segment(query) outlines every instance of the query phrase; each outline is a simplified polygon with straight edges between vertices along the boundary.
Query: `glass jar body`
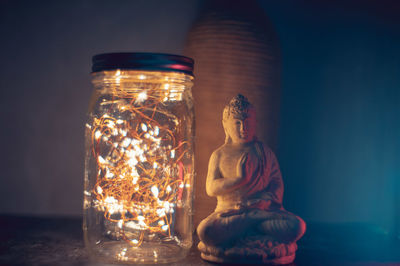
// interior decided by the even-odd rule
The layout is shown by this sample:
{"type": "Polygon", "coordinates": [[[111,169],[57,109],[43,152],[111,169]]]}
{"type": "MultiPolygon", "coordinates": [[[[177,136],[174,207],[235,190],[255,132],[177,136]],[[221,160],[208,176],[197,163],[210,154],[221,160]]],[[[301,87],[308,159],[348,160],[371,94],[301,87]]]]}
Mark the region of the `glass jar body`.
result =
{"type": "Polygon", "coordinates": [[[175,261],[185,257],[192,244],[192,211],[194,164],[194,116],[191,90],[193,77],[183,73],[159,71],[121,70],[94,72],[92,78],[94,92],[90,101],[85,133],[85,148],[84,221],[83,225],[85,244],[93,258],[106,262],[161,263],[175,261]]]}

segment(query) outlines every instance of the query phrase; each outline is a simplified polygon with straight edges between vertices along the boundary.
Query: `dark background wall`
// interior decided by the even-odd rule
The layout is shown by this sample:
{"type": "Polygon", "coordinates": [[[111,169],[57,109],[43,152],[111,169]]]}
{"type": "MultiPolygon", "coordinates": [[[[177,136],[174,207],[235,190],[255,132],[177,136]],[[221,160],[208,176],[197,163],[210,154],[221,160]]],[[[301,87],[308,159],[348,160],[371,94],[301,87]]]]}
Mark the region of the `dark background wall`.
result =
{"type": "Polygon", "coordinates": [[[2,142],[1,163],[0,212],[9,213],[80,215],[82,207],[84,159],[84,127],[89,98],[92,91],[90,82],[91,58],[94,54],[108,52],[133,51],[175,53],[179,54],[183,49],[186,33],[189,29],[192,21],[196,16],[199,2],[178,0],[166,1],[149,0],[127,1],[107,1],[85,0],[83,1],[2,1],[0,9],[0,47],[1,59],[0,68],[1,136],[2,142]]]}
{"type": "Polygon", "coordinates": [[[399,3],[393,1],[291,1],[289,5],[274,6],[268,2],[261,2],[274,23],[281,40],[283,63],[282,84],[282,109],[279,156],[283,173],[286,179],[286,208],[297,210],[309,219],[325,222],[368,222],[380,225],[386,230],[399,232],[400,196],[400,33],[399,3]]]}
{"type": "MultiPolygon", "coordinates": [[[[282,81],[280,141],[277,153],[284,177],[286,191],[284,202],[287,209],[303,217],[307,221],[334,222],[362,222],[376,224],[390,232],[399,232],[400,196],[400,73],[400,7],[396,1],[268,1],[258,1],[275,26],[280,39],[282,56],[282,81]]],[[[168,1],[87,1],[0,1],[0,107],[1,139],[0,166],[0,213],[48,215],[80,215],[83,186],[83,134],[86,108],[91,91],[89,75],[92,55],[104,52],[131,51],[182,53],[186,34],[199,12],[202,2],[178,0],[168,1]]]]}

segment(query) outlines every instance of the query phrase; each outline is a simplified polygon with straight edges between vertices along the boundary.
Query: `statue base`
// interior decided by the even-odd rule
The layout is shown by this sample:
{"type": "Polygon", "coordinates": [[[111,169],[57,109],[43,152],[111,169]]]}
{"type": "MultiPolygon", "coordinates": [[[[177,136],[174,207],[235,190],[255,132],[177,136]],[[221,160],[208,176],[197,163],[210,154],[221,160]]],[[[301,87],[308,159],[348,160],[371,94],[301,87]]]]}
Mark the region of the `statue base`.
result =
{"type": "Polygon", "coordinates": [[[295,242],[286,244],[269,241],[257,240],[256,239],[243,241],[234,245],[233,247],[225,248],[207,246],[202,242],[199,243],[198,248],[201,253],[201,258],[210,262],[223,263],[233,263],[240,264],[244,263],[259,264],[263,264],[280,265],[292,263],[295,258],[295,253],[297,249],[297,246],[295,242]]]}

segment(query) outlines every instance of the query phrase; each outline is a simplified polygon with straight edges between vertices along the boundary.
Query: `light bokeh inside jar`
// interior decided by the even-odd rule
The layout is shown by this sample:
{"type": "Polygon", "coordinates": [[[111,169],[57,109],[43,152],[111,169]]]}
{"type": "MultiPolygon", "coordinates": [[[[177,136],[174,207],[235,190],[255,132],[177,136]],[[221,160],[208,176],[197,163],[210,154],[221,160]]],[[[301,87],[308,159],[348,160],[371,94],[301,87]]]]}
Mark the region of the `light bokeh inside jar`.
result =
{"type": "MultiPolygon", "coordinates": [[[[110,237],[122,239],[134,247],[140,247],[145,237],[156,233],[159,237],[174,238],[174,211],[181,205],[185,190],[191,190],[193,177],[192,156],[192,140],[187,140],[186,128],[192,125],[182,125],[183,121],[169,111],[190,95],[185,95],[185,86],[192,86],[193,77],[180,73],[125,70],[127,71],[116,70],[93,73],[93,83],[99,94],[91,105],[100,106],[86,124],[87,140],[90,139],[91,153],[90,157],[96,167],[95,174],[95,181],[85,188],[85,204],[93,207],[99,212],[103,213],[109,227],[110,237]]],[[[120,253],[120,260],[124,260],[124,254],[120,253]]],[[[192,123],[189,118],[187,122],[192,123]]]]}

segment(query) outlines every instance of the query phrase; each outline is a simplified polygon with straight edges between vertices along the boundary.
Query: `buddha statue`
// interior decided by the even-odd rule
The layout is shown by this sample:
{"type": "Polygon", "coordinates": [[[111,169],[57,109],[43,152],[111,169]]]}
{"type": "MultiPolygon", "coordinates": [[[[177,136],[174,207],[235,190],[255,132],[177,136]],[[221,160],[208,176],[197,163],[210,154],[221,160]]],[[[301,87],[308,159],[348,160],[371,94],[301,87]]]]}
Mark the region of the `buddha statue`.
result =
{"type": "Polygon", "coordinates": [[[254,108],[245,97],[239,94],[224,108],[222,122],[226,136],[225,143],[213,152],[210,158],[206,183],[206,191],[208,195],[217,198],[216,211],[200,222],[196,230],[200,240],[198,247],[203,259],[214,262],[227,263],[269,263],[277,265],[291,263],[294,259],[297,248],[296,241],[303,236],[306,226],[304,221],[299,217],[285,210],[282,205],[283,189],[282,178],[278,162],[274,153],[256,138],[256,114],[254,108]]]}

